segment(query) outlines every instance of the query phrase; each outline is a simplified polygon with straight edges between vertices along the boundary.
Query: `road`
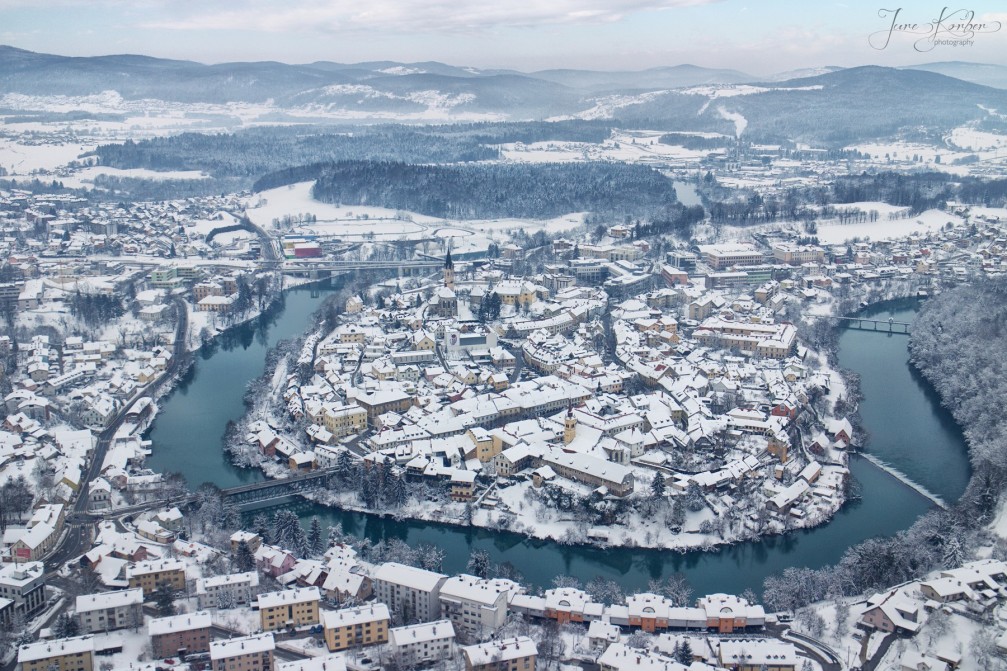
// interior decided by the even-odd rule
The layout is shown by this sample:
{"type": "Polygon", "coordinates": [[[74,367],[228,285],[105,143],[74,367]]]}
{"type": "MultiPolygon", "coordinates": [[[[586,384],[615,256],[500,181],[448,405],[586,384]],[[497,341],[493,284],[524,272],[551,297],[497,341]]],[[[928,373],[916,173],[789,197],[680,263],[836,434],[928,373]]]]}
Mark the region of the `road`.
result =
{"type": "Polygon", "coordinates": [[[186,304],[180,297],[174,296],[178,318],[172,358],[162,375],[123,405],[108,426],[98,434],[98,440],[90,461],[81,480],[82,484],[75,501],[67,518],[67,530],[45,560],[46,572],[57,570],[69,560],[84,553],[90,548],[91,538],[90,530],[93,517],[88,510],[88,494],[90,482],[96,479],[100,474],[106,453],[115,434],[125,421],[126,415],[134,400],[140,396],[152,394],[166,381],[173,378],[179,372],[185,359],[188,328],[188,313],[186,304]]]}

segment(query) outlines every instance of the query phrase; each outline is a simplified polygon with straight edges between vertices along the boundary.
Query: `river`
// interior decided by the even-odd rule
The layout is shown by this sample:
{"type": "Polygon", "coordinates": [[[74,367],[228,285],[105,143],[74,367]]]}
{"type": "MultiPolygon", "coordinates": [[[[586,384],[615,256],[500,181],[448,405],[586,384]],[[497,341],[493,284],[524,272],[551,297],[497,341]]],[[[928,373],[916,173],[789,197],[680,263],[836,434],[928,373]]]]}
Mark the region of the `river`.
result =
{"type": "MultiPolygon", "coordinates": [[[[844,507],[829,523],[818,528],[731,546],[710,552],[679,553],[629,548],[602,549],[531,540],[517,534],[393,519],[336,510],[301,501],[291,504],[305,523],[316,514],[325,526],[339,522],[346,532],[372,540],[397,537],[412,545],[428,541],[445,550],[444,572],[462,572],[471,549],[485,549],[496,562],[511,562],[530,584],[548,586],[557,574],[573,575],[585,581],[599,575],[614,579],[626,590],[642,590],[650,580],[682,572],[697,594],[724,591],[738,593],[749,587],[760,593],[764,578],[789,566],[819,567],[836,562],[846,547],[872,536],[892,534],[909,526],[932,505],[922,496],[861,457],[853,457],[850,468],[862,491],[862,499],[844,507]]],[[[192,371],[164,403],[150,434],[154,451],[148,462],[155,470],[180,472],[193,487],[207,480],[224,488],[262,477],[258,472],[232,467],[222,453],[221,438],[227,421],[243,414],[242,396],[248,381],[262,374],[266,350],[281,339],[301,334],[310,325],[311,314],[325,296],[302,289],[288,292],[284,310],[265,321],[236,329],[215,350],[199,357],[192,371]]],[[[948,501],[957,500],[970,473],[962,436],[929,387],[908,368],[907,336],[846,330],[840,336],[839,362],[861,375],[864,398],[860,412],[872,438],[868,450],[948,501]]],[[[915,301],[872,308],[863,316],[891,316],[898,321],[913,321],[915,301]]]]}

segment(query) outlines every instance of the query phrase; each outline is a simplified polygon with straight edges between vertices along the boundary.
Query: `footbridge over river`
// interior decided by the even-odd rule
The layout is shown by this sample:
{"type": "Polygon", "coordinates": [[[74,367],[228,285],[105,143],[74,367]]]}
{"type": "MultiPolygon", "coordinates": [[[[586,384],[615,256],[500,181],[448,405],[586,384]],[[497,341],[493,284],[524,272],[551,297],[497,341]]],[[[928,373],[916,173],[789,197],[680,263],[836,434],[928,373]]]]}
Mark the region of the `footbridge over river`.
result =
{"type": "Polygon", "coordinates": [[[838,322],[840,326],[849,329],[853,329],[867,331],[875,331],[881,333],[910,334],[910,323],[893,319],[895,318],[881,319],[875,319],[859,317],[850,317],[826,315],[804,315],[809,317],[833,320],[838,322]]]}
{"type": "Polygon", "coordinates": [[[267,501],[327,488],[329,482],[329,478],[335,474],[335,468],[324,468],[286,478],[274,479],[223,489],[219,491],[225,502],[235,504],[239,506],[267,501]]]}

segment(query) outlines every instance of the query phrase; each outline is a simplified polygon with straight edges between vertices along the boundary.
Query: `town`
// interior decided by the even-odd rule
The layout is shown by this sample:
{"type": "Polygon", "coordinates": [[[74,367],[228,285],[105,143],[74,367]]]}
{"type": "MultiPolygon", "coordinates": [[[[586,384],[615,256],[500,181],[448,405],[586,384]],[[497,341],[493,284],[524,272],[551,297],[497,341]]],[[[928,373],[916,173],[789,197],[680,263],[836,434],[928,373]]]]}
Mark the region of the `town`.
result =
{"type": "MultiPolygon", "coordinates": [[[[612,127],[595,139],[535,139],[572,120],[558,117],[514,134],[528,140],[492,142],[496,119],[461,118],[487,134],[474,157],[443,162],[461,170],[505,169],[488,181],[612,163],[640,169],[674,194],[652,210],[595,212],[569,205],[559,217],[437,216],[407,206],[349,201],[320,188],[338,170],[404,170],[405,163],[306,165],[242,154],[224,179],[180,164],[163,171],[148,151],[215,155],[212,142],[230,142],[233,124],[274,124],[274,101],[260,105],[127,102],[112,92],[95,102],[110,118],[35,122],[15,115],[67,100],[6,96],[0,131],[0,389],[6,409],[0,429],[0,665],[22,671],[368,671],[382,669],[677,671],[943,671],[993,668],[1007,657],[1007,529],[990,478],[982,492],[937,486],[969,463],[932,460],[938,476],[927,481],[875,448],[862,406],[861,376],[840,364],[841,337],[862,332],[885,343],[907,343],[917,327],[912,316],[887,316],[884,305],[910,311],[949,291],[1002,278],[1007,250],[1007,208],[990,179],[1003,175],[1000,133],[959,126],[937,145],[900,139],[824,149],[793,142],[748,141],[744,119],[719,110],[736,134],[612,127]],[[841,552],[883,532],[901,532],[922,517],[941,567],[898,554],[906,535],[856,564],[841,552]],[[869,563],[909,565],[905,576],[866,588],[849,577],[869,563]],[[965,543],[954,496],[994,500],[965,543]],[[874,534],[863,519],[891,517],[902,495],[916,507],[874,534]],[[264,160],[276,173],[245,167],[264,160]],[[198,117],[200,133],[181,133],[198,117]]],[[[401,126],[321,134],[292,113],[307,138],[368,143],[383,132],[423,144],[401,126]]],[[[685,90],[710,101],[753,92],[726,86],[685,90]]],[[[259,140],[275,135],[312,159],[297,137],[268,126],[259,140]]],[[[313,120],[344,113],[314,106],[295,110],[313,120]]],[[[633,180],[615,171],[605,177],[620,191],[633,180]]],[[[929,415],[955,404],[929,398],[929,415]]],[[[598,109],[627,102],[597,97],[598,109]]]]}

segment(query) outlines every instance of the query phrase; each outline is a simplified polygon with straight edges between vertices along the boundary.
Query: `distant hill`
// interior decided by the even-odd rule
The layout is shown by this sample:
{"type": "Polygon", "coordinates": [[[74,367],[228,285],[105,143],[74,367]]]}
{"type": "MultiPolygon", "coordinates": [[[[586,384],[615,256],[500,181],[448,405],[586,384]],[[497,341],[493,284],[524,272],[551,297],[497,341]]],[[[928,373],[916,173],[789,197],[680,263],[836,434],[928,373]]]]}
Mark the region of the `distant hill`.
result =
{"type": "Polygon", "coordinates": [[[979,105],[1007,110],[1007,91],[978,85],[927,71],[866,66],[839,70],[821,75],[752,85],[767,90],[746,95],[727,96],[712,99],[673,93],[619,110],[619,118],[625,122],[648,120],[652,124],[669,122],[673,119],[685,119],[687,110],[696,109],[691,130],[724,130],[725,116],[736,115],[745,120],[743,134],[753,139],[782,141],[787,139],[836,146],[867,140],[909,135],[919,138],[939,139],[943,132],[984,115],[979,105]]]}
{"type": "Polygon", "coordinates": [[[801,69],[758,80],[740,71],[681,65],[637,71],[546,70],[530,73],[462,67],[435,62],[404,63],[380,61],[345,64],[326,62],[294,65],[272,62],[206,64],[133,55],[74,58],[0,47],[0,94],[16,93],[40,96],[81,96],[113,91],[126,100],[151,99],[186,103],[271,102],[270,118],[282,119],[288,110],[297,110],[290,118],[382,119],[443,120],[464,112],[467,119],[529,120],[556,118],[612,119],[631,127],[676,131],[712,131],[771,141],[795,140],[832,146],[896,136],[936,140],[953,127],[983,117],[983,107],[1007,110],[1007,90],[975,82],[1007,86],[1007,66],[954,62],[899,69],[878,67],[801,69]]]}
{"type": "Polygon", "coordinates": [[[1007,89],[1007,66],[996,64],[988,64],[954,61],[950,62],[938,62],[913,66],[908,66],[904,69],[922,70],[936,73],[985,86],[1007,89]]]}

